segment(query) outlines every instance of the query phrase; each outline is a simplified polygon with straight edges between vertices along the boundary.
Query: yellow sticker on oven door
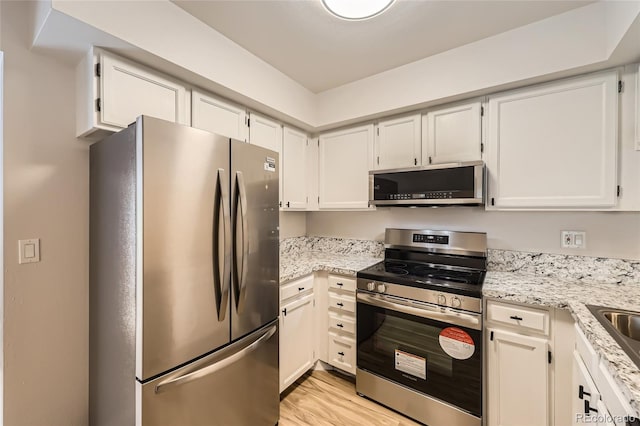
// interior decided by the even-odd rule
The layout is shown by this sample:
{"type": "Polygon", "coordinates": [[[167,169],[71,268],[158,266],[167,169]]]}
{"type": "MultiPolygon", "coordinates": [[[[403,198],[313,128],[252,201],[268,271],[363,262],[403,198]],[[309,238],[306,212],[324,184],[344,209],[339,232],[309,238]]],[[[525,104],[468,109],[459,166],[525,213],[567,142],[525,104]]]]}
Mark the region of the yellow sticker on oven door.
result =
{"type": "Polygon", "coordinates": [[[440,332],[439,337],[439,343],[444,352],[453,358],[456,359],[462,360],[470,358],[475,352],[475,344],[472,338],[468,333],[461,329],[456,327],[447,327],[440,332]]]}

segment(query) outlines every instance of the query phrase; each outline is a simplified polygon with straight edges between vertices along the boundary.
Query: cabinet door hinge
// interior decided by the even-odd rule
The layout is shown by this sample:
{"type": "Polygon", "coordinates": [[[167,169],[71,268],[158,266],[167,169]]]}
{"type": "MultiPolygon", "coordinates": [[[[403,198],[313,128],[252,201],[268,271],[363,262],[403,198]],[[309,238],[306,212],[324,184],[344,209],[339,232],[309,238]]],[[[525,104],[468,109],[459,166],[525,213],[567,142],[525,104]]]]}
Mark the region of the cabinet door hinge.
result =
{"type": "Polygon", "coordinates": [[[414,158],[414,165],[417,165],[417,158],[414,158]]]}
{"type": "Polygon", "coordinates": [[[622,80],[619,80],[618,83],[618,93],[622,93],[624,89],[624,84],[622,80]]]}
{"type": "Polygon", "coordinates": [[[494,206],[495,206],[495,198],[492,197],[491,200],[491,205],[494,206]]]}
{"type": "Polygon", "coordinates": [[[279,201],[279,207],[282,207],[282,201],[279,201]]]}
{"type": "Polygon", "coordinates": [[[380,164],[380,160],[379,156],[377,156],[377,161],[376,159],[378,166],[380,164]]]}
{"type": "Polygon", "coordinates": [[[98,98],[96,100],[96,111],[100,112],[101,110],[101,100],[102,99],[98,98]]]}
{"type": "Polygon", "coordinates": [[[317,142],[318,148],[320,144],[320,142],[319,138],[317,142]]]}
{"type": "Polygon", "coordinates": [[[380,132],[378,131],[380,130],[378,126],[376,130],[377,130],[377,134],[379,137],[380,132]]]}
{"type": "Polygon", "coordinates": [[[490,333],[490,340],[493,341],[494,339],[494,333],[492,330],[490,333]]]}
{"type": "Polygon", "coordinates": [[[621,193],[621,189],[620,185],[617,185],[617,189],[616,191],[617,197],[620,197],[621,193]]]}
{"type": "Polygon", "coordinates": [[[320,203],[320,198],[318,195],[318,203],[320,203]]]}
{"type": "Polygon", "coordinates": [[[429,164],[432,164],[432,158],[430,155],[428,158],[429,164]]]}
{"type": "Polygon", "coordinates": [[[308,203],[309,199],[308,195],[306,198],[306,203],[308,203]]]}
{"type": "Polygon", "coordinates": [[[484,116],[484,106],[481,106],[480,112],[481,114],[479,115],[484,116]]]}
{"type": "Polygon", "coordinates": [[[484,143],[481,143],[480,146],[480,150],[482,154],[484,151],[484,143]]]}
{"type": "Polygon", "coordinates": [[[95,66],[95,74],[97,77],[101,77],[101,64],[99,63],[98,62],[95,66]]]}
{"type": "Polygon", "coordinates": [[[551,351],[548,351],[548,363],[551,364],[552,360],[552,355],[551,351]]]}
{"type": "Polygon", "coordinates": [[[250,118],[248,118],[247,121],[247,127],[250,127],[250,118]]]}
{"type": "Polygon", "coordinates": [[[316,301],[317,300],[313,299],[313,304],[314,308],[316,305],[316,301]]]}

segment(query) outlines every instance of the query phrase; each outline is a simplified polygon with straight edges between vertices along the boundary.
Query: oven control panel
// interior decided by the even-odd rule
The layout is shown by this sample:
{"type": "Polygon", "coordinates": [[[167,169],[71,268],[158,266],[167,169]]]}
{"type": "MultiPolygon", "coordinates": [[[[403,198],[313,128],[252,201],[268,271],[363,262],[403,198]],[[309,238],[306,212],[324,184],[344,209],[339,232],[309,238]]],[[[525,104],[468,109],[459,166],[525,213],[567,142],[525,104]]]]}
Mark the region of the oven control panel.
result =
{"type": "Polygon", "coordinates": [[[444,307],[464,310],[478,313],[482,313],[482,302],[480,298],[461,295],[453,293],[433,290],[383,282],[362,278],[357,278],[357,290],[367,292],[381,294],[420,301],[421,302],[430,303],[444,307]]]}
{"type": "Polygon", "coordinates": [[[443,235],[421,234],[413,234],[413,242],[416,243],[444,244],[445,245],[449,243],[449,235],[443,235]]]}

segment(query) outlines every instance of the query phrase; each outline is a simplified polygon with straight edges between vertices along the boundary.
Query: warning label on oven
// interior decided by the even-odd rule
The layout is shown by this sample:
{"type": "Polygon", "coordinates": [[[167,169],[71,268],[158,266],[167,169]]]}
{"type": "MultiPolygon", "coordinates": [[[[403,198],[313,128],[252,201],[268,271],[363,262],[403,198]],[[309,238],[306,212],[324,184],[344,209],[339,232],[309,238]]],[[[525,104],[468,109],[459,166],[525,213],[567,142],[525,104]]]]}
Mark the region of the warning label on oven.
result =
{"type": "Polygon", "coordinates": [[[395,349],[395,369],[409,374],[420,378],[426,380],[426,358],[425,358],[412,354],[402,351],[395,349]]]}
{"type": "Polygon", "coordinates": [[[454,327],[447,327],[440,332],[439,337],[439,343],[444,352],[455,359],[463,360],[471,357],[475,351],[475,344],[471,336],[462,329],[454,327]]]}

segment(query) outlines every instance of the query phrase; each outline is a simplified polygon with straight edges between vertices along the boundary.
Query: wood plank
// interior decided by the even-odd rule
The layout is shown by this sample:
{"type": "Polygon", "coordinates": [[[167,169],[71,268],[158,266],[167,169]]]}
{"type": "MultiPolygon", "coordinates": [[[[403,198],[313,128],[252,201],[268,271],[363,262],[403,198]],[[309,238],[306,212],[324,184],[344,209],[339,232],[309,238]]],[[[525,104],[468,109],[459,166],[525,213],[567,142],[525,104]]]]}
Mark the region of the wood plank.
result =
{"type": "Polygon", "coordinates": [[[420,424],[404,416],[356,394],[354,378],[334,372],[317,370],[306,374],[299,379],[286,391],[281,396],[279,426],[338,426],[343,425],[400,426],[416,426],[420,424]]]}

